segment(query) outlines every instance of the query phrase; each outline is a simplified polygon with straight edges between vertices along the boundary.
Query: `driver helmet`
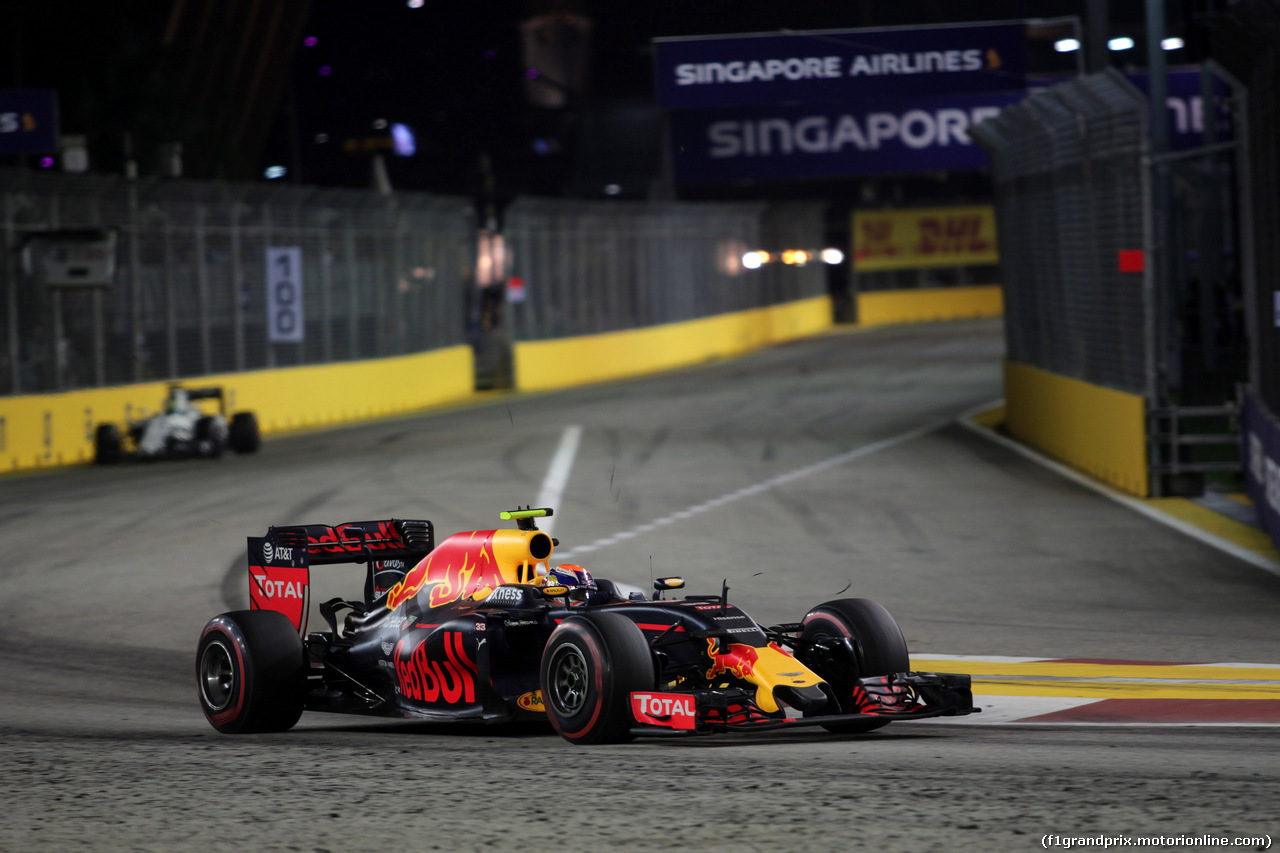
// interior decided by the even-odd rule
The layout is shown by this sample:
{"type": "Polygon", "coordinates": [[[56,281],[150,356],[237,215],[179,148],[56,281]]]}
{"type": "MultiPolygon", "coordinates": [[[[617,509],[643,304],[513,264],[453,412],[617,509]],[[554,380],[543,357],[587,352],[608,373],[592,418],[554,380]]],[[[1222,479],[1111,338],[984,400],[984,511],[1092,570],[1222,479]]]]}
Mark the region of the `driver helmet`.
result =
{"type": "Polygon", "coordinates": [[[189,404],[188,393],[185,389],[177,388],[172,388],[166,403],[165,408],[166,414],[172,414],[186,410],[189,404]]]}
{"type": "Polygon", "coordinates": [[[562,564],[549,569],[545,582],[547,586],[560,585],[571,588],[583,588],[596,591],[597,586],[590,572],[581,566],[570,564],[562,564]]]}

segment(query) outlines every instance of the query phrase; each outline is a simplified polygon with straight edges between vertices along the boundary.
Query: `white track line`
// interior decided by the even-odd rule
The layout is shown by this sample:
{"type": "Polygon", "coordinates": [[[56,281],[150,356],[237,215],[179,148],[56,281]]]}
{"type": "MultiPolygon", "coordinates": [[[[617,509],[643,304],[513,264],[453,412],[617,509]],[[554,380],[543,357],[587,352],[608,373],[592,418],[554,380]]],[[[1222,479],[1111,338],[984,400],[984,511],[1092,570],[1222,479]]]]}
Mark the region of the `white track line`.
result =
{"type": "Polygon", "coordinates": [[[798,480],[910,441],[947,426],[953,420],[947,419],[936,423],[922,427],[845,452],[821,461],[736,490],[638,526],[559,553],[559,557],[568,558],[605,548],[665,526],[764,492],[769,489],[798,480]]]}
{"type": "Polygon", "coordinates": [[[1026,446],[971,421],[972,416],[1004,404],[1002,399],[971,409],[959,417],[959,424],[972,432],[1009,449],[1018,454],[1130,509],[1212,547],[1274,574],[1280,575],[1280,564],[1158,510],[1139,499],[1120,494],[1108,486],[1049,458],[1026,446]]]}
{"type": "MultiPolygon", "coordinates": [[[[575,459],[583,430],[582,426],[574,425],[565,428],[558,446],[553,456],[534,506],[558,509],[575,459]]],[[[538,528],[550,535],[553,529],[556,517],[552,516],[541,520],[538,528]]]]}

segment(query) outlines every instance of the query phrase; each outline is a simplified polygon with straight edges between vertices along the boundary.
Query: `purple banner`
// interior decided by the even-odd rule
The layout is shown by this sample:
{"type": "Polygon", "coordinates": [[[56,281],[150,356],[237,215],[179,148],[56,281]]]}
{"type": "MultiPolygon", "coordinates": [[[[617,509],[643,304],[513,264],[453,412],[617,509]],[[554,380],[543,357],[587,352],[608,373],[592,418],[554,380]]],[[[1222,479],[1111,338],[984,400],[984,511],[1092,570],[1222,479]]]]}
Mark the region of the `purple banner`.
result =
{"type": "Polygon", "coordinates": [[[58,151],[58,110],[57,93],[53,90],[0,90],[0,154],[21,153],[51,153],[58,151]]]}
{"type": "Polygon", "coordinates": [[[837,104],[856,98],[880,98],[1019,89],[1026,85],[1025,26],[1021,23],[993,24],[883,30],[851,30],[655,40],[655,64],[659,105],[666,109],[742,107],[803,102],[837,104]]]}
{"type": "Polygon", "coordinates": [[[1256,508],[1262,525],[1275,543],[1280,547],[1280,428],[1269,415],[1265,407],[1250,391],[1246,391],[1242,410],[1241,454],[1247,492],[1256,508]]]}

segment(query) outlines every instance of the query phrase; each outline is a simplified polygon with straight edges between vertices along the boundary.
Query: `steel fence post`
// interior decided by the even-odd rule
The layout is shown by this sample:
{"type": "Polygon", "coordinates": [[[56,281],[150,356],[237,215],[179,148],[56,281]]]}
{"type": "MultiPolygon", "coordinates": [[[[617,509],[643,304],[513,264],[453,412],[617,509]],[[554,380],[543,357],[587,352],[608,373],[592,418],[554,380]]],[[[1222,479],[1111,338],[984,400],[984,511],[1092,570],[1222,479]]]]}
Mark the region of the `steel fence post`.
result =
{"type": "Polygon", "coordinates": [[[200,344],[202,371],[207,374],[213,372],[212,365],[210,314],[208,279],[205,225],[206,209],[204,203],[198,203],[196,210],[195,235],[196,267],[196,279],[200,334],[200,344]]]}
{"type": "Polygon", "coordinates": [[[177,346],[176,317],[176,304],[173,279],[172,236],[172,222],[167,210],[162,209],[160,214],[163,216],[162,245],[165,304],[166,335],[168,376],[175,379],[179,374],[177,346]]]}
{"type": "Polygon", "coordinates": [[[15,394],[21,393],[22,388],[20,364],[18,288],[17,245],[14,200],[12,193],[4,193],[5,217],[5,258],[4,263],[5,277],[7,326],[6,330],[11,392],[15,394]]]}
{"type": "Polygon", "coordinates": [[[143,358],[141,345],[143,336],[142,323],[140,265],[140,251],[139,247],[140,233],[139,212],[136,179],[130,178],[128,182],[128,196],[130,240],[129,256],[130,272],[130,326],[131,342],[130,347],[133,357],[132,379],[136,382],[141,381],[143,374],[143,358]]]}
{"type": "Polygon", "coordinates": [[[246,210],[246,206],[238,200],[231,204],[230,236],[232,271],[232,305],[234,352],[234,370],[241,371],[245,369],[245,349],[244,306],[242,301],[245,289],[245,267],[242,252],[240,217],[246,210]]]}

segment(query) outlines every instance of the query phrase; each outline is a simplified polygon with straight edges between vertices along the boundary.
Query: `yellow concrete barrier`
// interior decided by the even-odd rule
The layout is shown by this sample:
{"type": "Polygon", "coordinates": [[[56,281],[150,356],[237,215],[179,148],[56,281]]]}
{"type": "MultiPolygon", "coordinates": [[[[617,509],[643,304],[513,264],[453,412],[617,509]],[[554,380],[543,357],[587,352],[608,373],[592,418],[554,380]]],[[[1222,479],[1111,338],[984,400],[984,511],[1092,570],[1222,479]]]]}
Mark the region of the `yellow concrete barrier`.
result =
{"type": "MultiPolygon", "coordinates": [[[[417,354],[373,360],[272,369],[192,378],[181,383],[192,387],[220,385],[224,388],[229,411],[254,411],[263,435],[305,427],[331,425],[408,412],[466,399],[475,393],[472,349],[464,345],[417,354]]],[[[28,469],[92,461],[95,426],[103,421],[119,423],[156,412],[163,401],[169,382],[162,381],[51,394],[0,397],[0,471],[28,469]]]]}
{"type": "Polygon", "coordinates": [[[982,317],[997,317],[1003,314],[1002,290],[999,285],[879,291],[857,293],[857,317],[860,325],[869,326],[982,317]]]}
{"type": "Polygon", "coordinates": [[[1133,495],[1146,497],[1149,489],[1146,444],[1145,401],[1141,396],[1099,386],[1007,360],[1004,365],[1006,428],[1013,437],[1059,460],[1133,495]]]}
{"type": "Polygon", "coordinates": [[[819,333],[832,327],[830,297],[822,296],[786,304],[653,327],[579,337],[516,343],[513,355],[517,390],[540,391],[625,378],[699,363],[708,360],[739,355],[761,347],[819,333]]]}

